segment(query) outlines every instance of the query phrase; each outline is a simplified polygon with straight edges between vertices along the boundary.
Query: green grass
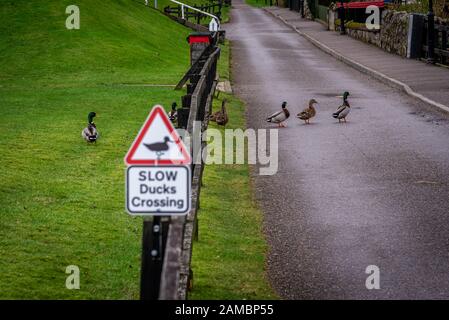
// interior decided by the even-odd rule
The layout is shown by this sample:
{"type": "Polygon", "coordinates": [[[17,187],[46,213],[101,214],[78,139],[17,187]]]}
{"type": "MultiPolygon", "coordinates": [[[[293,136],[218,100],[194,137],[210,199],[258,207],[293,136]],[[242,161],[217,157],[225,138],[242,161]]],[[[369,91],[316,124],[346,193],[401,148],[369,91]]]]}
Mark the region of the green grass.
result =
{"type": "MultiPolygon", "coordinates": [[[[169,87],[124,86],[120,84],[176,84],[188,67],[189,50],[185,39],[190,31],[137,1],[129,0],[77,1],[81,14],[81,29],[70,31],[65,28],[65,8],[71,1],[17,1],[3,2],[0,12],[0,108],[0,150],[1,154],[0,189],[0,299],[138,299],[142,219],[129,217],[124,210],[124,156],[152,106],[157,103],[167,106],[184,94],[169,87]],[[96,121],[101,137],[96,145],[88,145],[80,138],[89,111],[97,111],[96,121]],[[65,267],[76,264],[81,270],[81,290],[65,289],[65,267]]],[[[208,243],[203,252],[195,257],[198,268],[196,297],[227,297],[238,294],[243,297],[269,297],[270,292],[263,277],[263,257],[265,246],[259,229],[260,215],[249,198],[242,198],[242,207],[234,215],[240,222],[251,217],[251,223],[257,222],[249,238],[233,253],[227,248],[228,256],[234,255],[228,266],[210,256],[213,244],[208,243]],[[239,293],[232,292],[238,289],[232,281],[216,286],[214,280],[223,273],[224,268],[229,279],[233,270],[250,282],[239,293]],[[201,289],[201,281],[207,281],[212,287],[201,289]],[[201,272],[209,274],[210,280],[200,276],[201,272]],[[239,256],[250,251],[250,258],[239,256]],[[205,268],[209,261],[217,262],[205,268]]],[[[206,190],[202,197],[202,224],[208,216],[213,225],[216,205],[235,201],[235,193],[220,193],[221,185],[214,184],[215,175],[226,175],[240,190],[242,195],[250,196],[247,167],[210,168],[205,171],[206,190]]],[[[217,216],[217,249],[222,250],[226,224],[217,216]]],[[[243,105],[236,103],[236,111],[232,111],[232,125],[243,126],[243,105]]],[[[207,227],[202,227],[198,249],[206,238],[207,227]]],[[[220,65],[224,77],[228,67],[220,65]]]]}
{"type": "MultiPolygon", "coordinates": [[[[245,0],[245,3],[252,6],[257,7],[266,7],[270,5],[270,4],[269,0],[245,0]]],[[[273,0],[273,6],[275,2],[275,1],[276,0],[273,0]]]]}
{"type": "Polygon", "coordinates": [[[65,30],[65,8],[71,1],[13,1],[2,4],[0,20],[0,69],[0,106],[2,114],[0,121],[1,170],[0,175],[0,271],[0,298],[119,299],[138,298],[140,258],[141,219],[129,217],[124,211],[124,170],[123,157],[152,105],[159,103],[167,106],[182,94],[166,87],[126,87],[117,84],[130,83],[175,84],[188,67],[189,50],[185,38],[190,31],[158,13],[132,1],[77,1],[81,14],[81,30],[65,30]],[[96,120],[101,136],[97,145],[87,145],[80,136],[90,110],[98,113],[96,120]],[[70,264],[79,265],[81,272],[81,290],[66,290],[65,285],[65,267],[70,264]]]}
{"type": "Polygon", "coordinates": [[[230,78],[230,45],[228,40],[225,40],[225,44],[221,46],[221,49],[219,62],[217,67],[217,71],[219,75],[220,81],[228,80],[229,82],[230,78]]]}
{"type": "Polygon", "coordinates": [[[36,1],[32,3],[24,0],[2,4],[0,30],[2,37],[0,56],[0,66],[2,71],[0,77],[3,87],[16,85],[27,87],[66,87],[133,82],[164,83],[174,83],[185,70],[188,63],[188,46],[185,39],[190,30],[170,21],[170,19],[132,0],[112,1],[93,1],[83,0],[77,2],[80,9],[81,23],[81,30],[66,30],[65,25],[65,8],[71,1],[36,1]]]}

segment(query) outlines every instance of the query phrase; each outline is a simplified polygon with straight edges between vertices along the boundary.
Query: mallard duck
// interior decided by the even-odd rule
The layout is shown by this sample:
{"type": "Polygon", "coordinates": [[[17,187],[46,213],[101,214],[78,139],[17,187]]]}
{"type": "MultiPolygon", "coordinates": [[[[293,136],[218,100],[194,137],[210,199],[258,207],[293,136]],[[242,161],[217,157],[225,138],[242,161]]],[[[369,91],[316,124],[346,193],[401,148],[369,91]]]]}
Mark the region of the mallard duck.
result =
{"type": "Polygon", "coordinates": [[[268,117],[267,117],[266,121],[272,123],[277,123],[278,125],[278,127],[285,127],[284,121],[289,118],[290,114],[287,108],[286,109],[287,104],[288,103],[284,101],[282,104],[282,110],[279,111],[274,113],[268,117]]]}
{"type": "Polygon", "coordinates": [[[215,112],[209,117],[210,121],[214,121],[215,122],[219,125],[223,125],[224,126],[228,123],[229,119],[227,113],[227,109],[226,111],[225,105],[227,101],[226,99],[223,99],[222,103],[221,110],[215,112]]]}
{"type": "Polygon", "coordinates": [[[316,110],[314,106],[314,104],[317,104],[317,102],[315,99],[311,99],[309,102],[309,106],[301,112],[297,114],[297,118],[298,118],[305,121],[305,124],[309,124],[310,123],[310,119],[314,117],[316,114],[316,110]]]}
{"type": "Polygon", "coordinates": [[[88,142],[96,142],[99,136],[95,123],[94,124],[93,119],[96,115],[95,111],[88,114],[88,123],[87,127],[83,129],[82,133],[82,137],[88,142]]]}
{"type": "Polygon", "coordinates": [[[168,116],[171,122],[174,123],[177,121],[177,104],[178,103],[174,102],[172,104],[171,110],[168,114],[168,116]]]}
{"type": "Polygon", "coordinates": [[[343,98],[343,104],[338,107],[336,111],[336,112],[333,113],[333,117],[339,120],[339,124],[343,118],[345,123],[346,121],[346,116],[349,114],[350,110],[350,106],[348,101],[347,100],[348,96],[350,95],[349,92],[345,91],[342,96],[338,96],[338,97],[343,98]]]}

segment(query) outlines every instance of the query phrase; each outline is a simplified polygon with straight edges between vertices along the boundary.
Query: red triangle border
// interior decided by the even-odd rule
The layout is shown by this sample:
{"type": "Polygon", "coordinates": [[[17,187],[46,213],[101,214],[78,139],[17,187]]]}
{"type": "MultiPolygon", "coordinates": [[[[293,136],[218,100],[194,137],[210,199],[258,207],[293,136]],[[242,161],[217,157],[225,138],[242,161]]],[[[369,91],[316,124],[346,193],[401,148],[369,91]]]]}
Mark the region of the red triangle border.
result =
{"type": "Polygon", "coordinates": [[[125,157],[125,164],[129,166],[132,165],[181,165],[191,164],[191,156],[186,150],[183,143],[172,124],[162,106],[156,104],[151,111],[145,122],[127,153],[125,157]],[[145,135],[149,129],[157,114],[161,116],[163,122],[169,131],[171,136],[180,150],[184,157],[184,160],[175,160],[165,159],[157,161],[158,160],[150,159],[147,160],[143,159],[137,160],[133,158],[134,154],[141,143],[145,135]]]}

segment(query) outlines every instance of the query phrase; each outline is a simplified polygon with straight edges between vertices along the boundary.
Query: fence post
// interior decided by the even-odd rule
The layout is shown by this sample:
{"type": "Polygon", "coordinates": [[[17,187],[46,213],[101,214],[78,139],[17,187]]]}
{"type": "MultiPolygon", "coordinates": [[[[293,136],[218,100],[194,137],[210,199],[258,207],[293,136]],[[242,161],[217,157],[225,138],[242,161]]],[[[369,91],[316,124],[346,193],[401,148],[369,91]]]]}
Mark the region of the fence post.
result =
{"type": "Polygon", "coordinates": [[[433,5],[433,1],[429,0],[429,11],[427,16],[428,20],[427,29],[427,63],[433,64],[435,63],[434,54],[434,18],[433,5]]]}
{"type": "Polygon", "coordinates": [[[210,33],[208,32],[204,32],[206,33],[194,33],[188,36],[188,40],[190,47],[190,58],[191,66],[196,62],[211,42],[210,33]]]}
{"type": "Polygon", "coordinates": [[[159,300],[177,300],[178,298],[179,277],[180,265],[180,259],[182,248],[183,231],[184,223],[184,218],[178,217],[173,217],[170,224],[168,232],[165,256],[163,269],[161,277],[159,300]]]}

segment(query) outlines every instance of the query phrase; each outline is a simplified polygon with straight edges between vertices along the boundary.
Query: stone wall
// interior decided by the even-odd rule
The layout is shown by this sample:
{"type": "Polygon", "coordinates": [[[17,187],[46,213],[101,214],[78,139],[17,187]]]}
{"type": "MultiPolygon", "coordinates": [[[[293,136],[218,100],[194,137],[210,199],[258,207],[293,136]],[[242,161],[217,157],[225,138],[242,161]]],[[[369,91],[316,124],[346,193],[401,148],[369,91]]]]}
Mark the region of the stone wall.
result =
{"type": "Polygon", "coordinates": [[[400,12],[388,10],[383,10],[381,19],[380,44],[381,48],[389,52],[397,54],[404,57],[406,56],[407,52],[408,31],[409,15],[407,12],[400,12]]]}
{"type": "MultiPolygon", "coordinates": [[[[400,12],[389,10],[382,10],[380,30],[369,30],[360,28],[358,29],[347,28],[347,34],[352,37],[365,42],[372,44],[381,48],[388,52],[390,52],[405,57],[407,53],[408,30],[409,14],[406,12],[400,12]]],[[[333,25],[328,28],[332,30],[333,25]]],[[[335,18],[337,15],[334,10],[335,18]]]]}
{"type": "Polygon", "coordinates": [[[308,0],[304,0],[304,14],[307,19],[314,20],[314,17],[309,7],[309,2],[308,0]]]}
{"type": "Polygon", "coordinates": [[[376,46],[381,47],[381,32],[377,31],[369,31],[357,29],[351,29],[347,28],[347,34],[352,37],[367,43],[372,44],[376,46]]]}

